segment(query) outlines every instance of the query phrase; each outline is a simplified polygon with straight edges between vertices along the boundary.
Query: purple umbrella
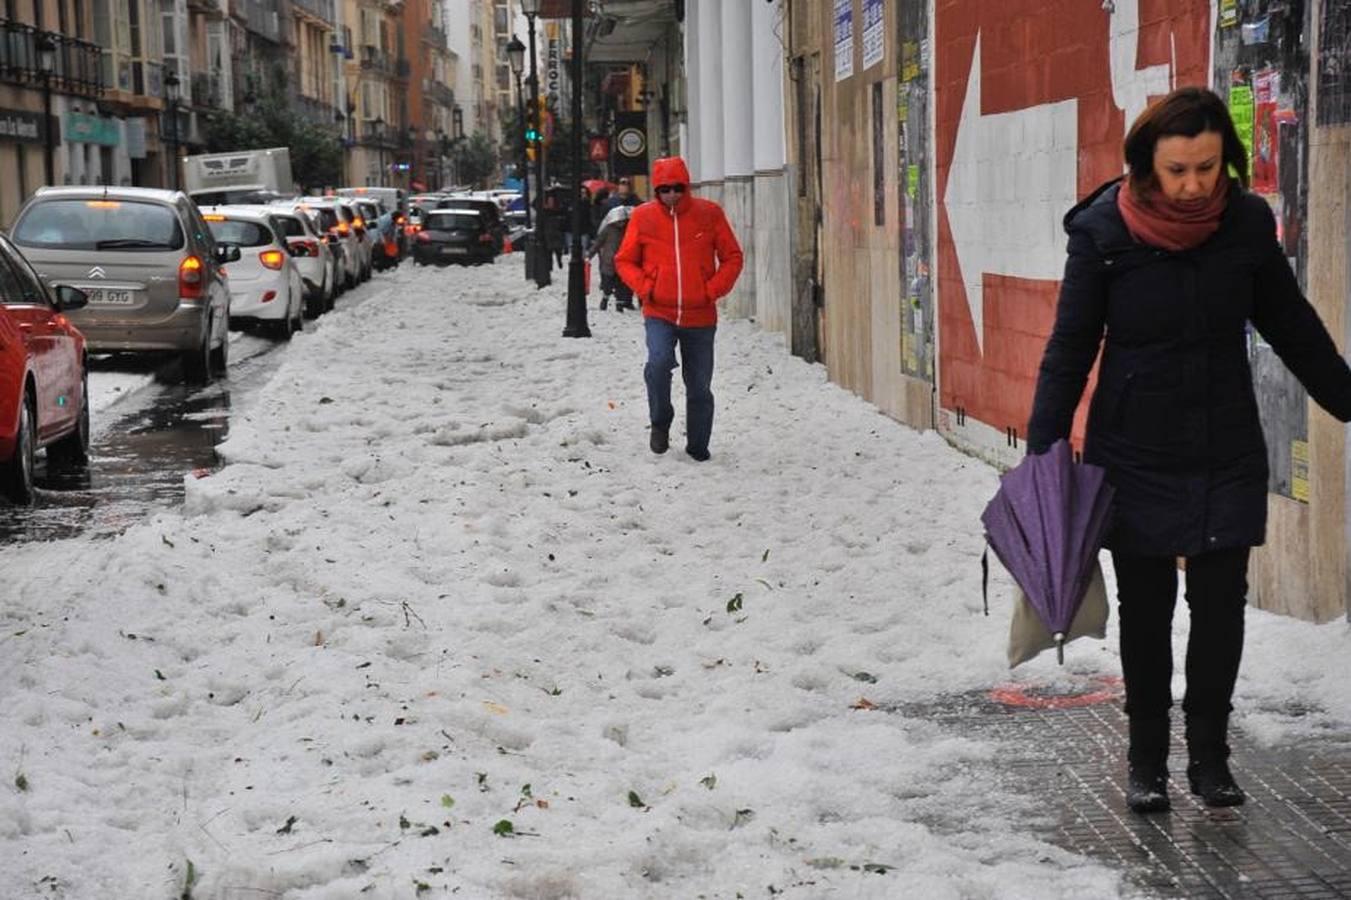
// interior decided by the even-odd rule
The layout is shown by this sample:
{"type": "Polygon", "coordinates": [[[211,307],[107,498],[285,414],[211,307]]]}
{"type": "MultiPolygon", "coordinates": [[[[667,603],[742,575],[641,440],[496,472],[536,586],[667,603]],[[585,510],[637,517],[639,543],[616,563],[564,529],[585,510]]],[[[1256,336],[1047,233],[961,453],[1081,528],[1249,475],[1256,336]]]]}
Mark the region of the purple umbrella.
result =
{"type": "Polygon", "coordinates": [[[1031,606],[1056,641],[1059,660],[1063,663],[1063,642],[1091,580],[1097,556],[1108,526],[1113,489],[1105,480],[1102,467],[1074,463],[1068,442],[1060,439],[1046,453],[1026,456],[1016,467],[1002,476],[1000,488],[982,515],[987,542],[1026,595],[1031,606]]]}

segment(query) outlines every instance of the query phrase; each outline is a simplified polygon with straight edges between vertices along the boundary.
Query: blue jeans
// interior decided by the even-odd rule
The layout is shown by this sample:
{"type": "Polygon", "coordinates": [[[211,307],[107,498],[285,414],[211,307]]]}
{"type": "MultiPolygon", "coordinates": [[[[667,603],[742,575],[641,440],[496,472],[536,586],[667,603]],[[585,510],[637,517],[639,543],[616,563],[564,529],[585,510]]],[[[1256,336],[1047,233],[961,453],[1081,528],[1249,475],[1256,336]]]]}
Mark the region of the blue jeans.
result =
{"type": "Polygon", "coordinates": [[[669,430],[675,415],[671,400],[672,371],[677,367],[675,349],[679,343],[682,374],[686,389],[687,449],[696,452],[707,452],[711,435],[714,413],[714,398],[711,387],[714,364],[714,342],[716,327],[684,328],[654,317],[646,317],[645,323],[648,358],[643,372],[647,388],[651,424],[656,428],[669,430]]]}

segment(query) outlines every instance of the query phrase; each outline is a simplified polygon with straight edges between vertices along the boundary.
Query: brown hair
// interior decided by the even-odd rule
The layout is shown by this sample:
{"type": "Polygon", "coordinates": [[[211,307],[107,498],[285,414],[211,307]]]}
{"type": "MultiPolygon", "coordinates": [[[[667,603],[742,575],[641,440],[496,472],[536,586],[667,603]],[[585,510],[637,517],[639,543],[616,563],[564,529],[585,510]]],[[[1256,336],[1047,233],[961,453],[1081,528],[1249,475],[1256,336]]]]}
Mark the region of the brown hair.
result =
{"type": "Polygon", "coordinates": [[[1124,157],[1130,172],[1130,184],[1139,193],[1155,185],[1153,161],[1155,147],[1160,138],[1171,136],[1194,137],[1205,131],[1216,132],[1222,137],[1222,161],[1231,174],[1247,189],[1249,183],[1247,151],[1240,140],[1227,107],[1217,94],[1205,88],[1186,87],[1175,90],[1146,109],[1131,126],[1124,143],[1124,157]]]}

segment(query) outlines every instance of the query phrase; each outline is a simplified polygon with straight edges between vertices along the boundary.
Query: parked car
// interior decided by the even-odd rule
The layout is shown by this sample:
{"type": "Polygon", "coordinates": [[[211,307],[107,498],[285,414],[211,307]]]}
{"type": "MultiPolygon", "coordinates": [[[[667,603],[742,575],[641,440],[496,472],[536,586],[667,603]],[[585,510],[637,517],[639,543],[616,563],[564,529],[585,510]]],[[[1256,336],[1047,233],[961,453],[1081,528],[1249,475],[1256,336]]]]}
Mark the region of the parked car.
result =
{"type": "Polygon", "coordinates": [[[304,287],[299,269],[293,264],[291,252],[276,221],[277,214],[267,207],[203,207],[203,216],[216,241],[240,248],[241,258],[229,266],[230,323],[262,324],[280,339],[288,340],[301,329],[304,306],[304,287]]]}
{"type": "Polygon", "coordinates": [[[49,468],[83,469],[88,463],[90,424],[85,338],[66,316],[88,303],[84,292],[66,285],[50,291],[11,243],[0,236],[0,493],[17,503],[26,504],[33,499],[35,457],[38,450],[45,446],[49,468]]]}
{"type": "Polygon", "coordinates": [[[351,286],[369,279],[372,271],[372,261],[370,244],[366,237],[366,231],[364,222],[353,202],[345,198],[333,197],[315,197],[306,199],[306,205],[314,208],[334,210],[337,220],[334,231],[344,240],[353,276],[351,286]]]}
{"type": "Polygon", "coordinates": [[[407,240],[401,229],[406,223],[409,203],[407,193],[403,188],[372,186],[338,188],[337,195],[359,200],[364,199],[373,201],[385,212],[390,213],[394,226],[401,230],[394,236],[398,247],[398,256],[400,260],[408,253],[407,240]]]}
{"type": "Polygon", "coordinates": [[[10,236],[48,286],[73,285],[87,294],[88,304],[69,313],[72,323],[84,334],[90,351],[171,352],[180,357],[185,380],[207,382],[214,372],[226,371],[230,296],[223,265],[238,258],[238,251],[217,246],[196,205],[182,192],[132,187],[40,187],[18,213],[10,236]]]}
{"type": "Polygon", "coordinates": [[[289,249],[293,263],[300,273],[305,289],[305,316],[315,318],[333,307],[335,288],[335,269],[329,244],[323,239],[311,214],[297,208],[292,204],[275,204],[273,220],[289,249]]]}
{"type": "Polygon", "coordinates": [[[496,202],[490,199],[465,196],[451,196],[437,201],[426,209],[430,210],[459,209],[466,209],[478,212],[487,232],[492,235],[495,254],[502,254],[507,231],[501,210],[496,202]]]}
{"type": "Polygon", "coordinates": [[[439,209],[426,212],[422,228],[414,237],[414,261],[419,264],[445,265],[455,262],[476,264],[493,261],[497,254],[497,243],[490,227],[476,210],[464,209],[439,209]]]}
{"type": "Polygon", "coordinates": [[[307,197],[298,204],[298,209],[313,216],[317,222],[321,234],[335,259],[336,293],[341,294],[357,283],[359,272],[355,237],[349,228],[343,228],[343,221],[334,205],[313,202],[319,198],[307,197]]]}

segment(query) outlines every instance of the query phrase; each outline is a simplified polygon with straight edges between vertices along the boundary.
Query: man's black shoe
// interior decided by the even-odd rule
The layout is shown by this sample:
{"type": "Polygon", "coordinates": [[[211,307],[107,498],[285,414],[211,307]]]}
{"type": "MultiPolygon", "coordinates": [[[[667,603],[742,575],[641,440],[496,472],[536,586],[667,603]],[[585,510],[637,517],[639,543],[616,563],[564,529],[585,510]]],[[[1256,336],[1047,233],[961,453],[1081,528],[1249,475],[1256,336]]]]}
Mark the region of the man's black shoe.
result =
{"type": "Polygon", "coordinates": [[[650,448],[653,453],[658,454],[662,454],[666,452],[669,446],[669,428],[660,428],[654,425],[650,428],[650,448]]]}
{"type": "Polygon", "coordinates": [[[710,459],[710,454],[708,450],[698,450],[687,447],[686,449],[686,453],[695,460],[701,462],[706,461],[710,459]]]}

